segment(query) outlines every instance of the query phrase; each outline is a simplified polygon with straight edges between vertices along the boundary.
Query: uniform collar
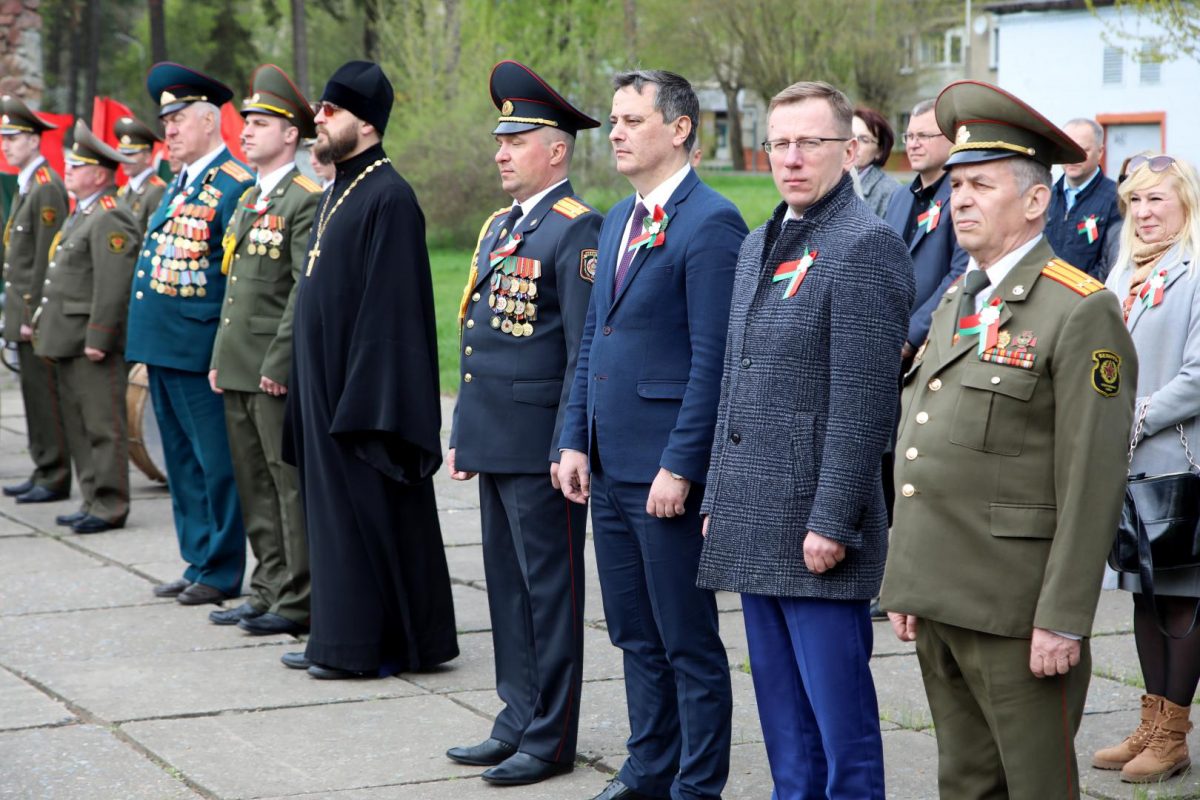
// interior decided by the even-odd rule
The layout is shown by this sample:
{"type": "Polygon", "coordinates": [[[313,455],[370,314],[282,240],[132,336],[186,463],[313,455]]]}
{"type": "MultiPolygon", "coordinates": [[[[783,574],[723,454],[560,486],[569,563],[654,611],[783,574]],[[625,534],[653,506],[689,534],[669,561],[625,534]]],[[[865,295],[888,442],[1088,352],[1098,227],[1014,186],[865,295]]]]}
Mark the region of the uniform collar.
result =
{"type": "MultiPolygon", "coordinates": [[[[986,270],[986,274],[990,285],[976,295],[976,302],[977,308],[986,303],[996,288],[1019,262],[1043,239],[1043,234],[1039,233],[1038,235],[1011,251],[986,270]]],[[[969,260],[966,273],[981,269],[973,256],[969,260]]]]}
{"type": "Polygon", "coordinates": [[[295,166],[290,162],[266,175],[260,173],[257,179],[257,184],[261,190],[259,197],[266,197],[276,188],[286,175],[290,173],[295,166]]]}
{"type": "Polygon", "coordinates": [[[207,167],[227,149],[223,142],[214,149],[194,162],[185,166],[184,170],[187,176],[187,184],[193,181],[207,169],[207,167]]]}
{"type": "Polygon", "coordinates": [[[526,199],[524,202],[518,203],[514,200],[513,206],[519,206],[522,212],[522,216],[528,216],[547,195],[563,184],[567,182],[567,178],[564,179],[550,186],[538,193],[526,199]]]}
{"type": "Polygon", "coordinates": [[[40,153],[36,158],[19,171],[18,176],[19,194],[25,194],[28,190],[28,185],[35,171],[47,161],[40,153]]]}
{"type": "Polygon", "coordinates": [[[146,168],[144,171],[133,177],[129,178],[128,184],[131,190],[136,191],[141,188],[154,172],[153,166],[146,168]]]}
{"type": "Polygon", "coordinates": [[[79,213],[85,213],[90,206],[104,193],[105,189],[101,189],[88,197],[77,201],[76,212],[79,213]]]}

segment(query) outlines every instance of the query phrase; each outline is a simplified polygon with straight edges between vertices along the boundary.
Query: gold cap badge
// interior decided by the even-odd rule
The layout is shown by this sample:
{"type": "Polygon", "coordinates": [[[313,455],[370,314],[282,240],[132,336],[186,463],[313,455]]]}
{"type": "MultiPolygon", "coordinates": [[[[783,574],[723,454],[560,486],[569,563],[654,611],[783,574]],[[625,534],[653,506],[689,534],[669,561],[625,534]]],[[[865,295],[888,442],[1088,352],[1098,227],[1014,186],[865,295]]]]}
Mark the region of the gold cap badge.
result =
{"type": "Polygon", "coordinates": [[[957,144],[963,144],[969,141],[971,134],[967,127],[964,125],[958,129],[955,140],[957,144]]]}
{"type": "Polygon", "coordinates": [[[514,110],[514,106],[511,100],[505,100],[503,102],[500,110],[502,116],[508,116],[512,114],[514,110]]]}

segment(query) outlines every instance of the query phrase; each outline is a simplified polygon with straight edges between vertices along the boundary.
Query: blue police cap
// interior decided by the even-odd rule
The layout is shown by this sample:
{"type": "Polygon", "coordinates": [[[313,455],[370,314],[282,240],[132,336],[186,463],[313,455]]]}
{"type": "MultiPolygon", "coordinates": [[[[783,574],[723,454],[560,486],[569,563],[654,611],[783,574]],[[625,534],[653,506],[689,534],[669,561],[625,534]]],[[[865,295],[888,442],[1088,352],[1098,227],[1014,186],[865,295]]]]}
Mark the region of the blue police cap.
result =
{"type": "Polygon", "coordinates": [[[160,118],[178,111],[195,102],[206,102],[218,107],[233,98],[233,91],[223,83],[190,68],[171,62],[161,62],[152,66],[147,75],[147,88],[152,99],[160,106],[158,114],[160,118]]]}
{"type": "Polygon", "coordinates": [[[497,126],[492,134],[513,134],[544,126],[556,128],[574,136],[578,130],[599,127],[600,123],[577,109],[527,66],[512,60],[504,60],[495,65],[490,76],[490,90],[493,103],[500,112],[497,126]]]}

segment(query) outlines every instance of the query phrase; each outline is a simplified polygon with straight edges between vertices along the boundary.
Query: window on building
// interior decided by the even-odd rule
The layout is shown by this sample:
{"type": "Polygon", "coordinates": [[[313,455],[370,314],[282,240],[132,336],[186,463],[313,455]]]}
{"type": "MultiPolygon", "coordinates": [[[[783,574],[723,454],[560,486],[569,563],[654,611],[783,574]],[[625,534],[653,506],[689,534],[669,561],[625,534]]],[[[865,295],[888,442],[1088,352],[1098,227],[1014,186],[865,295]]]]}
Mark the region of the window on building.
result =
{"type": "Polygon", "coordinates": [[[961,64],[963,59],[964,32],[960,27],[947,30],[923,33],[918,41],[917,62],[920,66],[938,66],[942,67],[961,64]]]}
{"type": "Polygon", "coordinates": [[[1124,57],[1123,52],[1120,48],[1109,45],[1104,48],[1102,76],[1103,83],[1107,85],[1119,84],[1123,83],[1123,69],[1124,57]]]}
{"type": "Polygon", "coordinates": [[[999,50],[1000,28],[997,26],[993,26],[990,31],[989,50],[989,69],[998,69],[999,63],[999,50]]]}
{"type": "Polygon", "coordinates": [[[1161,83],[1161,71],[1163,59],[1161,55],[1149,45],[1143,45],[1138,57],[1139,67],[1139,82],[1143,85],[1157,85],[1161,83]]]}
{"type": "Polygon", "coordinates": [[[901,74],[911,74],[913,71],[913,61],[914,39],[913,35],[905,35],[900,37],[900,44],[901,62],[899,70],[901,74]]]}

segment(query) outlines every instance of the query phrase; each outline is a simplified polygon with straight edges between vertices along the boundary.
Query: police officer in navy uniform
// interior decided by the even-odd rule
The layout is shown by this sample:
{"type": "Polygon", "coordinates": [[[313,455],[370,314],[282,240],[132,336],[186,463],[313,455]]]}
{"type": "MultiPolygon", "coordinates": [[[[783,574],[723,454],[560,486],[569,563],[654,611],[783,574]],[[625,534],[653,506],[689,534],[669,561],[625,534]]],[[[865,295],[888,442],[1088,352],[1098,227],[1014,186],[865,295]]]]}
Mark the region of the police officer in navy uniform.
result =
{"type": "Polygon", "coordinates": [[[150,218],[134,274],[128,324],[127,360],[147,364],[151,397],[161,434],[176,527],[182,558],[189,564],[182,578],[155,587],[155,594],[188,605],[216,602],[240,594],[245,563],[246,540],[227,438],[223,400],[209,389],[208,372],[225,291],[222,238],[241,195],[254,184],[254,175],[225,147],[220,134],[220,106],[232,97],[232,90],[220,82],[178,64],[163,62],[152,67],[147,78],[148,91],[160,107],[169,155],[183,167],[150,218]]]}
{"type": "Polygon", "coordinates": [[[492,784],[510,785],[534,783],[571,770],[575,760],[582,672],[583,551],[587,506],[566,502],[557,489],[558,442],[593,283],[601,215],[576,196],[567,176],[577,131],[601,124],[580,112],[530,69],[512,60],[497,63],[491,75],[491,96],[501,115],[494,133],[501,184],[514,203],[494,213],[483,225],[461,307],[461,385],[453,419],[448,465],[456,481],[479,476],[484,562],[494,643],[498,693],[505,704],[487,741],[477,745],[451,748],[446,755],[459,763],[491,767],[481,777],[492,784]]]}

